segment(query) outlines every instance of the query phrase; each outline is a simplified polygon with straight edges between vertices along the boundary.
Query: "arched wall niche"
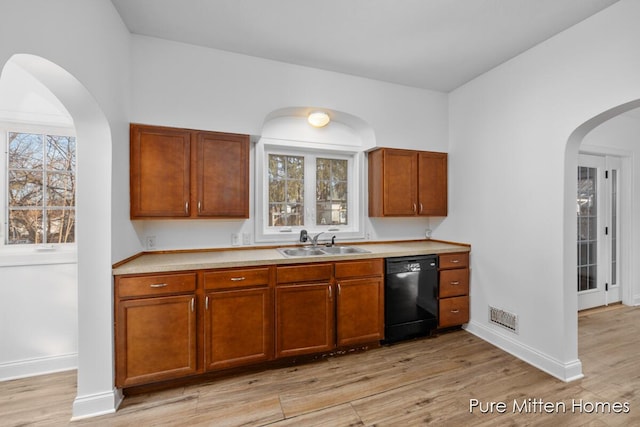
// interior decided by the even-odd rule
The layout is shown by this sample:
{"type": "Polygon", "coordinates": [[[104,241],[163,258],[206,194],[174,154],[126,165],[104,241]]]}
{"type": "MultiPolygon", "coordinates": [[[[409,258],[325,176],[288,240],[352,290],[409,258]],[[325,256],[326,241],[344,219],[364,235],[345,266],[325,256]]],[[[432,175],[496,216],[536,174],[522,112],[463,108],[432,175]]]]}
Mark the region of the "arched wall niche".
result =
{"type": "Polygon", "coordinates": [[[287,107],[274,110],[265,117],[262,130],[261,138],[296,141],[321,144],[350,146],[359,151],[365,151],[376,146],[375,134],[371,126],[359,117],[340,111],[319,107],[287,107]],[[328,125],[322,128],[314,128],[307,123],[307,116],[313,111],[323,111],[329,114],[331,121],[328,125]]]}

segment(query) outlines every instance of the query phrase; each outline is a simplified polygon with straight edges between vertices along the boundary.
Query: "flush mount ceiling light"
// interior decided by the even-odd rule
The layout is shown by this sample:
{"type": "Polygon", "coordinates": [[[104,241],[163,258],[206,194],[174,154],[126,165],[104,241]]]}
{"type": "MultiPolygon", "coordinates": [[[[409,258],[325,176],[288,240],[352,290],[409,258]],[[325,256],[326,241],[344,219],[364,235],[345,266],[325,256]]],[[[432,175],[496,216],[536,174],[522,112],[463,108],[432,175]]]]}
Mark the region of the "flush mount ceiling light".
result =
{"type": "Polygon", "coordinates": [[[313,111],[308,116],[308,123],[313,126],[318,128],[326,126],[330,121],[330,117],[326,112],[318,111],[313,111]]]}

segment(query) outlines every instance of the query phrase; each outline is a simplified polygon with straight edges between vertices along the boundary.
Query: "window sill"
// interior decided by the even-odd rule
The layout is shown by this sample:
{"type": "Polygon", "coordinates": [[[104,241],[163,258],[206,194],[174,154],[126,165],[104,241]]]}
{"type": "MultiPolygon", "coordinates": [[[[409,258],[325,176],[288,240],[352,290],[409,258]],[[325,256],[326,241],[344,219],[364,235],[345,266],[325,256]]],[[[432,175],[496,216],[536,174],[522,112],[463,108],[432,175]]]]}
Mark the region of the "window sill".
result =
{"type": "Polygon", "coordinates": [[[75,245],[71,248],[61,248],[57,247],[49,248],[9,248],[5,247],[0,249],[0,267],[11,267],[37,265],[70,264],[77,264],[77,251],[75,245]]]}
{"type": "MultiPolygon", "coordinates": [[[[318,240],[318,242],[323,244],[331,241],[331,237],[335,235],[336,237],[336,242],[345,241],[365,240],[364,232],[347,230],[338,231],[315,230],[311,229],[307,230],[310,237],[322,232],[323,233],[318,240]]],[[[300,230],[294,229],[290,231],[274,233],[256,233],[256,242],[259,243],[284,244],[299,243],[300,230]]]]}

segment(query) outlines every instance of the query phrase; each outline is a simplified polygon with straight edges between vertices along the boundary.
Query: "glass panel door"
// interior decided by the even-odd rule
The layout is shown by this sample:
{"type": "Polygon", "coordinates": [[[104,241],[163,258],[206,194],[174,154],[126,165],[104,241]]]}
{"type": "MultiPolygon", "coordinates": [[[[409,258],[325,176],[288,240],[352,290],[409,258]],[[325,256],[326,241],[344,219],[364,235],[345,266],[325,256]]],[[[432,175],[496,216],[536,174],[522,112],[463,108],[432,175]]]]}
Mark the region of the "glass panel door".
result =
{"type": "Polygon", "coordinates": [[[584,309],[606,305],[610,303],[620,301],[619,264],[619,198],[620,158],[580,154],[577,174],[577,196],[576,200],[577,224],[577,275],[578,309],[584,309]]]}
{"type": "Polygon", "coordinates": [[[597,289],[597,260],[598,238],[597,234],[598,230],[598,190],[597,185],[598,181],[597,177],[598,169],[595,167],[578,166],[577,223],[578,230],[577,239],[578,263],[577,271],[578,273],[578,292],[587,291],[597,289]]]}

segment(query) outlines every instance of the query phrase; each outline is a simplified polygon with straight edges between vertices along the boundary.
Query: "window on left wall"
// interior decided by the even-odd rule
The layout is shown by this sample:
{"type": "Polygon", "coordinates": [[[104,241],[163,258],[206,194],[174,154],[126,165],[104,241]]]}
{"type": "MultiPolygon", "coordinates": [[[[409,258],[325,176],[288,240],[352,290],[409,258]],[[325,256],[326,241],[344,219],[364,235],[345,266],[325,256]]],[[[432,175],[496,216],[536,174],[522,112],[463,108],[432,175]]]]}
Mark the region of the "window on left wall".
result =
{"type": "Polygon", "coordinates": [[[75,243],[76,204],[76,137],[59,133],[9,130],[6,134],[6,181],[5,235],[4,244],[8,246],[52,245],[75,243]]]}

